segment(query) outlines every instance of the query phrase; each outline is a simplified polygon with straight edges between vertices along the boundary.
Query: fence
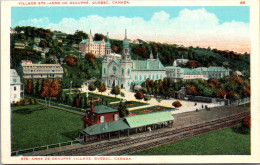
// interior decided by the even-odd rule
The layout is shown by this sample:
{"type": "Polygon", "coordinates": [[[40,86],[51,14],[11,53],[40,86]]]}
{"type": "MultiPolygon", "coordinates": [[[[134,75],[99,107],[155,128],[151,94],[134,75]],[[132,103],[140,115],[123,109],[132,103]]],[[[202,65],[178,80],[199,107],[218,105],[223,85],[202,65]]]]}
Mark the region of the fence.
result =
{"type": "Polygon", "coordinates": [[[11,152],[11,156],[16,156],[27,153],[38,151],[42,150],[46,150],[47,148],[47,150],[51,148],[55,148],[63,146],[71,145],[75,144],[80,143],[80,139],[75,140],[71,141],[70,141],[58,143],[47,145],[41,146],[30,148],[20,150],[14,151],[11,152]]]}
{"type": "Polygon", "coordinates": [[[216,102],[223,103],[225,105],[239,105],[250,102],[250,97],[238,99],[239,100],[233,100],[225,99],[215,98],[209,97],[199,96],[187,95],[188,99],[188,100],[193,101],[198,101],[212,103],[218,103],[216,102]]]}

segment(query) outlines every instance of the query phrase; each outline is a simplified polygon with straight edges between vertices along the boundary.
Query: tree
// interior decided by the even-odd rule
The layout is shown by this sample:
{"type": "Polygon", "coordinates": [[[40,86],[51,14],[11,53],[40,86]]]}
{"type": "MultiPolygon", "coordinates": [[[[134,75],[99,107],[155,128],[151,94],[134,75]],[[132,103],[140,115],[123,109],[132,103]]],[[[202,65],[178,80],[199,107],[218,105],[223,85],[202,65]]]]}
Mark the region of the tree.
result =
{"type": "Polygon", "coordinates": [[[143,92],[141,91],[143,90],[138,90],[135,95],[135,98],[139,100],[141,100],[145,97],[143,92]]]}
{"type": "Polygon", "coordinates": [[[26,88],[26,93],[29,94],[31,93],[33,88],[32,89],[33,83],[32,85],[32,80],[28,80],[26,88]]]}
{"type": "Polygon", "coordinates": [[[100,41],[106,38],[103,34],[96,33],[94,36],[94,40],[96,41],[100,41]]]}
{"type": "Polygon", "coordinates": [[[193,85],[192,85],[188,87],[188,93],[192,95],[198,95],[199,94],[196,87],[193,85]]]}
{"type": "Polygon", "coordinates": [[[95,54],[90,52],[91,53],[86,53],[85,55],[85,59],[90,62],[93,63],[95,62],[96,56],[95,54]]]}
{"type": "Polygon", "coordinates": [[[107,89],[106,85],[103,83],[103,84],[99,86],[98,91],[101,92],[101,95],[103,91],[104,93],[107,89]]]}
{"type": "Polygon", "coordinates": [[[225,98],[227,94],[227,91],[223,89],[219,89],[216,93],[217,97],[221,98],[225,98]]]}
{"type": "Polygon", "coordinates": [[[60,90],[61,86],[60,81],[57,79],[56,79],[53,81],[49,79],[46,79],[44,82],[41,94],[42,97],[50,97],[55,100],[57,100],[59,97],[60,90]]]}
{"type": "Polygon", "coordinates": [[[94,83],[97,88],[100,87],[101,83],[102,83],[100,79],[97,79],[94,83]]]}
{"type": "Polygon", "coordinates": [[[90,83],[88,87],[88,88],[90,91],[94,91],[96,88],[95,84],[94,83],[90,83]]]}
{"type": "Polygon", "coordinates": [[[69,55],[64,59],[64,63],[65,61],[67,65],[72,66],[77,66],[78,64],[77,60],[73,55],[69,55]]]}
{"type": "Polygon", "coordinates": [[[119,93],[120,95],[121,89],[119,86],[114,86],[111,91],[110,93],[115,95],[115,98],[119,93]]]}
{"type": "Polygon", "coordinates": [[[128,115],[129,113],[128,109],[127,108],[126,103],[123,103],[120,101],[118,109],[119,113],[119,116],[122,118],[128,115]]]}
{"type": "Polygon", "coordinates": [[[200,65],[198,61],[194,60],[189,60],[187,64],[190,68],[196,68],[200,65]]]}

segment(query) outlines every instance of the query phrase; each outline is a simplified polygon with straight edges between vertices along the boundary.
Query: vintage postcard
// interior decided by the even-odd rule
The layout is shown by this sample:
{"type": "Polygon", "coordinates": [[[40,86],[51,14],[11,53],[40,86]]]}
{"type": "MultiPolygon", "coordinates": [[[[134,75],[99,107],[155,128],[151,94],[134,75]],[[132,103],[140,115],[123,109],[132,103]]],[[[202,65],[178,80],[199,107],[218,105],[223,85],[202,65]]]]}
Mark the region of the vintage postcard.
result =
{"type": "Polygon", "coordinates": [[[53,164],[60,163],[65,164],[146,163],[259,163],[259,98],[259,19],[259,1],[239,0],[213,1],[180,1],[119,0],[33,1],[1,1],[1,141],[2,164],[53,164]]]}

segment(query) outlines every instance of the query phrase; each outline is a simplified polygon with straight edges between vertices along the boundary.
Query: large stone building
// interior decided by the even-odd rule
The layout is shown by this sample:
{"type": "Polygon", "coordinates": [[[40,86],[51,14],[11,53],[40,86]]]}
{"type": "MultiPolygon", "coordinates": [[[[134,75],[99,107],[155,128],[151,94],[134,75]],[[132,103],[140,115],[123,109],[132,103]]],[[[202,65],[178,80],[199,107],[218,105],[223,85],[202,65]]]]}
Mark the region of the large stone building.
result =
{"type": "Polygon", "coordinates": [[[18,74],[15,69],[11,69],[10,80],[10,99],[11,103],[19,101],[23,98],[23,85],[20,80],[20,76],[18,74]]]}
{"type": "Polygon", "coordinates": [[[62,66],[59,64],[33,64],[31,60],[22,60],[21,65],[21,75],[23,78],[24,79],[31,79],[33,78],[38,79],[51,78],[53,79],[58,77],[59,78],[63,78],[64,71],[63,70],[62,66]]]}
{"type": "Polygon", "coordinates": [[[202,71],[205,79],[216,78],[222,78],[226,76],[229,76],[229,69],[227,69],[223,67],[210,67],[208,68],[204,67],[201,67],[197,68],[197,69],[202,71]]]}
{"type": "Polygon", "coordinates": [[[79,43],[79,48],[80,50],[83,54],[90,53],[90,52],[93,53],[98,56],[103,56],[105,55],[105,51],[106,43],[104,39],[101,41],[94,41],[94,39],[91,33],[91,30],[90,32],[89,39],[84,40],[79,43]]]}
{"type": "Polygon", "coordinates": [[[167,76],[166,75],[166,69],[162,64],[158,58],[157,59],[153,59],[153,55],[151,53],[150,58],[151,59],[145,60],[132,60],[131,58],[129,44],[129,40],[127,39],[127,35],[125,32],[125,38],[123,42],[123,52],[120,58],[110,55],[111,49],[109,39],[106,46],[106,48],[104,58],[102,62],[102,82],[104,83],[110,88],[117,85],[121,87],[123,89],[129,90],[134,86],[143,82],[148,78],[155,80],[162,79],[167,76]]]}
{"type": "Polygon", "coordinates": [[[180,80],[200,79],[204,79],[206,80],[212,78],[222,78],[226,76],[229,76],[229,70],[222,67],[211,67],[207,68],[205,67],[201,67],[194,69],[183,68],[174,66],[165,67],[167,68],[166,74],[172,81],[176,82],[180,80]]]}

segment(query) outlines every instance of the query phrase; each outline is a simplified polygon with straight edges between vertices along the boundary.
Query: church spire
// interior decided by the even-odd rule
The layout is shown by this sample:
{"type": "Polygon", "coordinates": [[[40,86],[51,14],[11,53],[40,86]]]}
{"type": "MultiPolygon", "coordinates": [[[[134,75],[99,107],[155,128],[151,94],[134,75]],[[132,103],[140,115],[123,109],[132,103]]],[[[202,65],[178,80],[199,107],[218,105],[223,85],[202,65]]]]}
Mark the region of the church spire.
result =
{"type": "Polygon", "coordinates": [[[127,29],[125,29],[125,39],[127,39],[127,29]]]}

